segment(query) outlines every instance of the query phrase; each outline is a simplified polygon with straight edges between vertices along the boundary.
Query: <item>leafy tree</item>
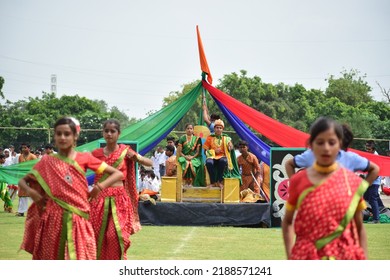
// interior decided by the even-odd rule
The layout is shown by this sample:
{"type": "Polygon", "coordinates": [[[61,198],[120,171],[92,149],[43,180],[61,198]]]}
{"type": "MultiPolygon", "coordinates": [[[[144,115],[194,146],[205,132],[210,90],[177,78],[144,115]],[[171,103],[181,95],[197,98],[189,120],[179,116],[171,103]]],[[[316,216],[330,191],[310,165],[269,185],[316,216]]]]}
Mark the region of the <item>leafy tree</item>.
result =
{"type": "Polygon", "coordinates": [[[374,114],[378,116],[380,120],[385,121],[385,120],[389,120],[390,116],[390,104],[388,104],[382,101],[381,102],[374,101],[370,102],[369,102],[358,107],[368,110],[370,113],[374,114]]]}
{"type": "Polygon", "coordinates": [[[342,102],[351,106],[356,106],[362,103],[369,102],[373,100],[370,94],[369,94],[372,89],[364,79],[366,78],[366,75],[360,76],[360,72],[357,70],[351,70],[348,72],[344,70],[342,73],[342,77],[338,78],[332,75],[328,79],[328,86],[325,93],[328,98],[336,97],[342,102]]]}
{"type": "Polygon", "coordinates": [[[0,126],[6,127],[27,128],[41,128],[41,130],[3,130],[0,145],[5,145],[14,144],[16,147],[25,142],[31,144],[35,148],[39,148],[49,141],[52,141],[53,133],[52,129],[54,124],[57,119],[63,116],[73,116],[80,120],[82,131],[78,143],[80,145],[102,137],[100,130],[103,121],[110,118],[117,118],[124,127],[135,121],[134,119],[130,120],[127,115],[120,111],[115,107],[108,111],[107,105],[104,101],[92,100],[76,95],[72,96],[64,95],[59,98],[53,93],[47,93],[43,92],[41,97],[30,97],[25,100],[20,100],[13,103],[9,101],[2,107],[0,111],[1,115],[0,126]],[[100,131],[87,131],[92,129],[100,131]]]}
{"type": "Polygon", "coordinates": [[[263,83],[260,77],[254,76],[253,78],[247,77],[247,71],[241,70],[239,75],[235,73],[225,75],[218,86],[219,89],[231,95],[235,98],[258,111],[263,113],[268,116],[286,124],[297,128],[301,130],[305,130],[308,127],[303,119],[307,117],[307,115],[313,118],[313,110],[306,98],[307,95],[306,90],[303,86],[297,84],[297,85],[291,87],[281,83],[275,85],[268,83],[263,83]],[[301,101],[304,105],[298,103],[297,101],[301,101]]]}
{"type": "Polygon", "coordinates": [[[388,118],[387,120],[375,122],[372,124],[372,128],[374,139],[387,139],[387,141],[376,141],[376,148],[379,154],[384,155],[386,155],[386,153],[389,149],[389,141],[390,121],[388,118]]]}
{"type": "Polygon", "coordinates": [[[377,81],[376,83],[379,87],[384,98],[385,98],[385,102],[388,104],[390,104],[390,88],[386,89],[381,86],[377,81]]]}
{"type": "Polygon", "coordinates": [[[255,96],[261,98],[266,93],[262,87],[262,82],[259,76],[255,76],[252,78],[247,77],[247,71],[241,70],[239,75],[235,73],[228,75],[224,75],[219,84],[218,88],[224,92],[239,100],[243,103],[249,106],[252,106],[255,96]]]}

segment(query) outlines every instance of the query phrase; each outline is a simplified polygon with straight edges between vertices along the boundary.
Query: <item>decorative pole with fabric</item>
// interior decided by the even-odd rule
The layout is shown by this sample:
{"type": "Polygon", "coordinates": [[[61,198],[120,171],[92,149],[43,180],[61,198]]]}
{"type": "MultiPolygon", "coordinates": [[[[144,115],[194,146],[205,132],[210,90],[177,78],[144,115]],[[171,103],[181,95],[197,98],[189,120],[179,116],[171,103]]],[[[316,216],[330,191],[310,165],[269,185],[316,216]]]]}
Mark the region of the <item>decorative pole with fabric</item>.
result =
{"type": "MultiPolygon", "coordinates": [[[[207,76],[207,80],[211,85],[212,83],[212,77],[204,51],[203,45],[198,26],[196,26],[197,36],[199,54],[201,70],[202,70],[202,80],[206,80],[206,74],[207,76]]],[[[206,97],[206,93],[205,95],[206,90],[202,87],[202,108],[205,103],[207,107],[206,97]]],[[[204,120],[203,114],[203,110],[201,109],[200,117],[199,121],[199,125],[203,125],[203,118],[204,120]]]]}
{"type": "MultiPolygon", "coordinates": [[[[208,65],[203,47],[203,44],[201,39],[199,30],[198,26],[196,26],[197,32],[198,45],[200,61],[200,64],[202,72],[207,75],[207,81],[210,83],[208,84],[212,84],[212,76],[208,65]]],[[[203,74],[202,76],[202,77],[204,81],[203,74]]]]}
{"type": "MultiPolygon", "coordinates": [[[[200,35],[199,28],[200,27],[196,26],[199,52],[200,64],[202,72],[202,82],[210,85],[211,87],[213,81],[211,73],[208,64],[204,50],[202,41],[200,35]]],[[[241,185],[241,178],[234,150],[233,148],[229,153],[226,146],[225,149],[227,152],[226,156],[231,159],[230,162],[231,162],[230,167],[225,169],[223,177],[226,178],[235,178],[239,179],[241,185]]],[[[202,93],[203,102],[207,107],[206,98],[206,94],[207,89],[203,86],[202,93]]],[[[229,139],[231,137],[226,137],[229,139]]],[[[213,133],[210,135],[214,135],[213,133]]]]}

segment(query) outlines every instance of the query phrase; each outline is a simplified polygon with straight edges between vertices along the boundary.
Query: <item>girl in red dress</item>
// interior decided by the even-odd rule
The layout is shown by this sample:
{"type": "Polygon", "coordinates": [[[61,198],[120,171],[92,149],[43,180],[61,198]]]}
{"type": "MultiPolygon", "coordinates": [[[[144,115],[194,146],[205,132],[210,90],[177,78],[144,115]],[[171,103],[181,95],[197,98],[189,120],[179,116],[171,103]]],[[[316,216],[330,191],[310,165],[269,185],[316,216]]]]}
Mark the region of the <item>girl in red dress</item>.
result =
{"type": "Polygon", "coordinates": [[[313,124],[310,131],[309,145],[315,155],[316,161],[312,166],[295,174],[290,180],[289,193],[285,215],[282,222],[283,236],[288,259],[365,259],[367,255],[367,238],[363,224],[361,211],[366,207],[362,197],[368,186],[367,182],[352,172],[338,165],[336,158],[341,146],[343,134],[342,127],[333,120],[321,117],[313,124]]]}
{"type": "MultiPolygon", "coordinates": [[[[147,166],[152,166],[153,162],[149,159],[141,156],[131,149],[129,146],[117,143],[121,131],[119,122],[113,118],[103,123],[103,136],[106,142],[106,147],[97,149],[92,152],[92,155],[105,162],[109,165],[123,172],[124,177],[115,182],[99,194],[96,200],[91,201],[91,222],[95,232],[97,247],[97,258],[107,260],[127,259],[127,251],[130,246],[130,235],[136,232],[141,228],[138,213],[138,194],[136,189],[135,164],[137,162],[147,166]]],[[[104,175],[98,175],[95,178],[95,184],[104,179],[104,175]]]]}
{"type": "Polygon", "coordinates": [[[94,233],[89,219],[90,211],[90,205],[89,200],[94,198],[108,186],[121,179],[123,175],[120,171],[95,158],[89,153],[81,153],[74,150],[79,133],[80,127],[77,120],[66,117],[58,120],[54,127],[54,139],[58,150],[58,154],[45,155],[24,178],[19,181],[19,187],[27,193],[34,200],[28,211],[25,227],[25,231],[21,248],[32,254],[33,259],[42,259],[46,260],[59,259],[96,259],[96,246],[94,233]],[[93,170],[98,174],[105,173],[109,174],[106,180],[98,184],[89,193],[87,180],[85,175],[87,168],[93,170]]]}

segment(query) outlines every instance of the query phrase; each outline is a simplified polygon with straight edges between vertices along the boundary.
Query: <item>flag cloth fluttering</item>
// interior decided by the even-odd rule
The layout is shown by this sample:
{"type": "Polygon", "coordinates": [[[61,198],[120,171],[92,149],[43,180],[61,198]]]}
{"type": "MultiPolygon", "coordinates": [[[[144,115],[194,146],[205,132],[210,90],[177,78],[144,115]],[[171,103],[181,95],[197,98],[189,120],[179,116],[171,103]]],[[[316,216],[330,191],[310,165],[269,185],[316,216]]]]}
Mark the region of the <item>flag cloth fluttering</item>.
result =
{"type": "Polygon", "coordinates": [[[201,69],[203,72],[207,74],[207,81],[210,83],[208,84],[212,84],[212,76],[210,72],[209,68],[204,51],[202,41],[200,35],[198,26],[196,26],[198,43],[199,54],[201,69]]]}

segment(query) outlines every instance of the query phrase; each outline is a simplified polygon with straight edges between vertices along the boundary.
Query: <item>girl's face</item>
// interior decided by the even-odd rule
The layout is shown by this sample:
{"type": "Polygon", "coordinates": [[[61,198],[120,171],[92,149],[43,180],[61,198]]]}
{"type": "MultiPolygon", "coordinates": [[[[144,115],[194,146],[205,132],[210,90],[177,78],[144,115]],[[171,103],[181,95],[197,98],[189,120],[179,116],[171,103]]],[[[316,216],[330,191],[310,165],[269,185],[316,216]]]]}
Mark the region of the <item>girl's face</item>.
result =
{"type": "Polygon", "coordinates": [[[335,162],[339,151],[341,147],[341,141],[337,136],[335,132],[333,126],[327,130],[323,132],[318,134],[317,136],[311,144],[311,148],[318,164],[322,166],[329,166],[335,162]]]}
{"type": "Polygon", "coordinates": [[[55,141],[56,147],[60,150],[65,150],[73,147],[77,140],[77,136],[73,133],[69,125],[67,124],[63,124],[65,125],[58,125],[55,129],[54,139],[55,141]]]}
{"type": "Polygon", "coordinates": [[[107,145],[108,144],[116,143],[120,135],[118,129],[117,129],[115,124],[111,123],[109,123],[104,127],[103,132],[103,136],[106,141],[107,145]]]}
{"type": "Polygon", "coordinates": [[[188,136],[193,135],[194,130],[192,125],[188,125],[186,129],[186,133],[188,136]]]}

